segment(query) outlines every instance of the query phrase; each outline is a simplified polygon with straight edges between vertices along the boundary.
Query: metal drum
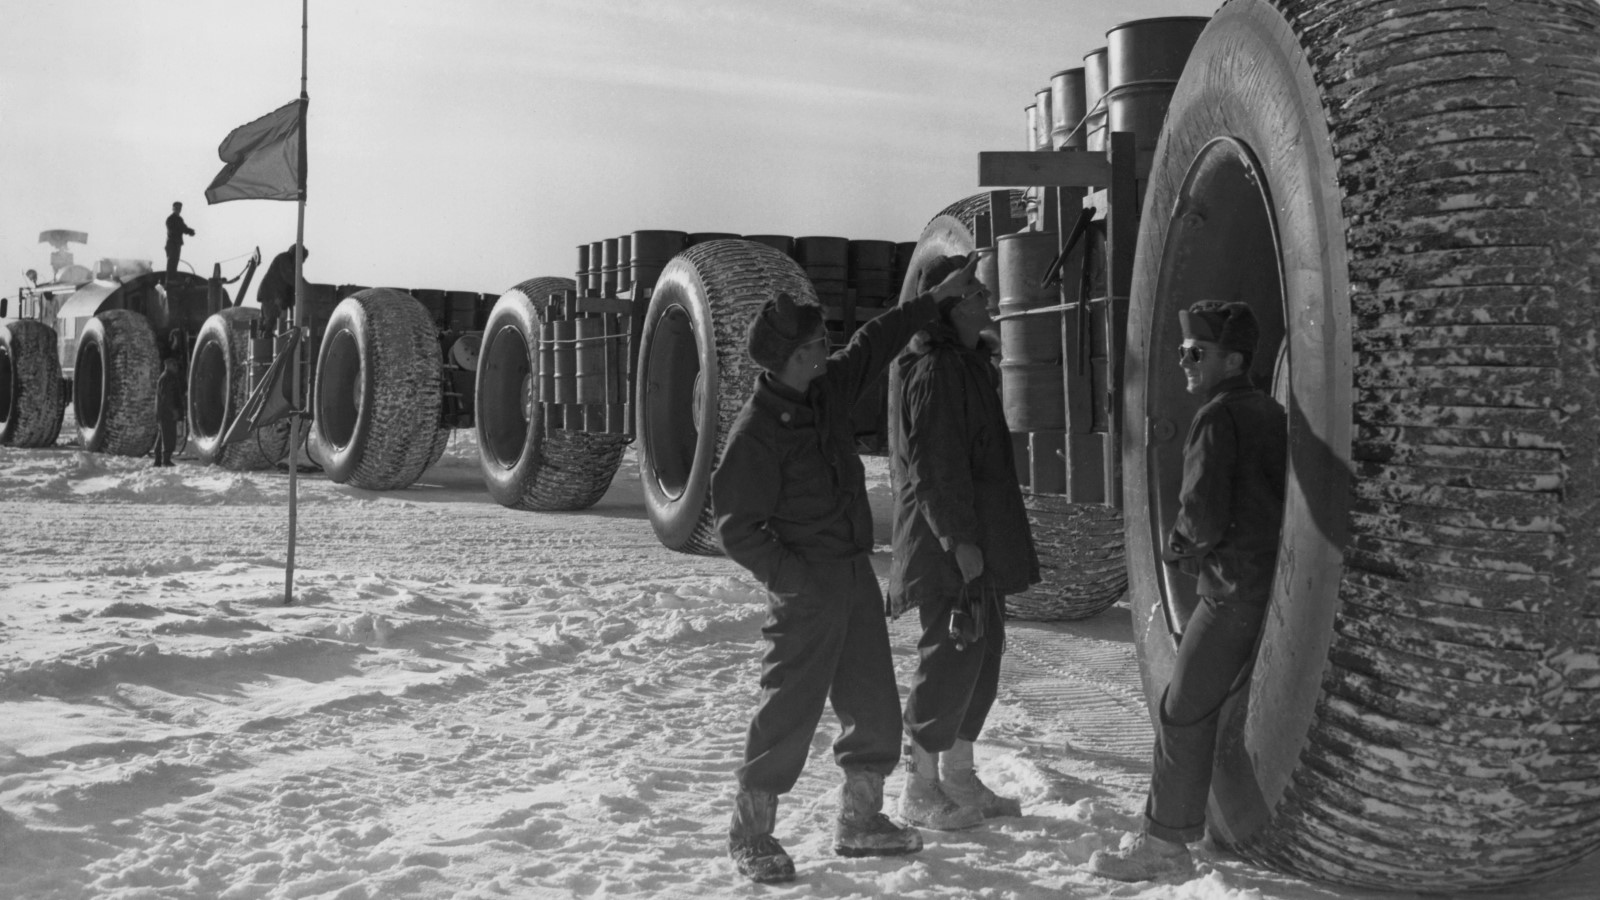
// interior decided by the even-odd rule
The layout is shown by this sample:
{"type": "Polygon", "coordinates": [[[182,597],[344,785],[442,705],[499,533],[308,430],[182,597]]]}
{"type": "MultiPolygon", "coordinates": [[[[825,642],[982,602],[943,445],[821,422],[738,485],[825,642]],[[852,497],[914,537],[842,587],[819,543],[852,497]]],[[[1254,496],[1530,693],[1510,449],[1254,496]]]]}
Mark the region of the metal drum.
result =
{"type": "Polygon", "coordinates": [[[692,246],[698,244],[714,240],[731,239],[737,239],[741,236],[735,233],[713,232],[703,232],[699,233],[690,233],[687,239],[688,245],[692,246]]]}
{"type": "Polygon", "coordinates": [[[614,295],[618,289],[618,256],[619,246],[616,238],[602,240],[602,260],[601,264],[602,282],[602,293],[607,296],[614,295]]]}
{"type": "Polygon", "coordinates": [[[631,233],[631,280],[635,289],[652,289],[667,263],[687,246],[688,234],[680,231],[658,230],[644,230],[631,233]]]}
{"type": "Polygon", "coordinates": [[[1108,50],[1107,110],[1109,130],[1134,132],[1137,150],[1151,150],[1155,148],[1173,91],[1191,51],[1209,19],[1202,17],[1166,17],[1126,22],[1107,32],[1108,50]]]}
{"type": "Polygon", "coordinates": [[[576,371],[574,392],[575,402],[586,404],[602,404],[612,400],[607,395],[607,360],[605,342],[605,321],[599,316],[585,316],[576,320],[574,335],[577,341],[574,354],[576,371]]]}
{"type": "Polygon", "coordinates": [[[586,286],[590,267],[590,245],[586,243],[577,245],[578,256],[575,283],[580,286],[586,286]]]}
{"type": "Polygon", "coordinates": [[[841,344],[848,336],[844,331],[844,321],[841,316],[846,297],[848,252],[849,240],[841,237],[805,236],[795,238],[795,259],[805,272],[814,287],[818,301],[824,309],[824,318],[832,343],[841,344]]]}
{"type": "Polygon", "coordinates": [[[1036,115],[1032,149],[1038,151],[1045,151],[1053,149],[1051,145],[1052,139],[1051,134],[1054,123],[1052,93],[1050,86],[1035,91],[1035,106],[1037,111],[1036,115]]]}
{"type": "Polygon", "coordinates": [[[786,235],[746,235],[743,239],[749,241],[762,244],[773,248],[792,258],[794,251],[794,237],[786,235]]]}
{"type": "Polygon", "coordinates": [[[849,240],[841,237],[808,236],[795,238],[795,259],[815,283],[819,279],[829,282],[838,282],[841,290],[846,279],[849,250],[849,240]]]}
{"type": "Polygon", "coordinates": [[[848,243],[847,258],[847,285],[856,292],[857,306],[880,307],[888,304],[890,297],[897,296],[893,279],[893,271],[897,247],[893,242],[878,240],[853,240],[848,243]]]}
{"type": "Polygon", "coordinates": [[[617,291],[622,292],[630,291],[632,287],[632,272],[631,268],[632,254],[632,240],[631,235],[621,235],[616,239],[618,243],[618,250],[617,254],[618,264],[617,291]]]}
{"type": "Polygon", "coordinates": [[[1025,109],[1026,120],[1024,145],[1027,150],[1037,150],[1037,135],[1039,128],[1039,119],[1037,103],[1028,105],[1025,109]]]}
{"type": "Polygon", "coordinates": [[[1107,112],[1102,102],[1108,88],[1108,47],[1102,47],[1094,50],[1084,56],[1084,84],[1087,120],[1084,125],[1085,150],[1102,151],[1106,150],[1107,112]]]}
{"type": "Polygon", "coordinates": [[[1051,149],[1060,150],[1064,148],[1083,149],[1086,142],[1085,129],[1078,127],[1087,111],[1085,100],[1085,67],[1077,67],[1057,72],[1051,79],[1051,149]]]}
{"type": "Polygon", "coordinates": [[[1066,423],[1061,314],[1017,315],[1058,303],[1059,289],[1039,285],[1059,249],[1056,232],[1021,232],[999,237],[996,243],[1002,359],[1001,370],[1003,411],[1010,430],[1017,432],[1064,430],[1066,423]]]}
{"type": "Polygon", "coordinates": [[[604,241],[595,241],[590,243],[590,247],[588,256],[589,262],[587,273],[587,278],[582,285],[583,289],[590,294],[599,294],[603,286],[603,247],[604,241]]]}

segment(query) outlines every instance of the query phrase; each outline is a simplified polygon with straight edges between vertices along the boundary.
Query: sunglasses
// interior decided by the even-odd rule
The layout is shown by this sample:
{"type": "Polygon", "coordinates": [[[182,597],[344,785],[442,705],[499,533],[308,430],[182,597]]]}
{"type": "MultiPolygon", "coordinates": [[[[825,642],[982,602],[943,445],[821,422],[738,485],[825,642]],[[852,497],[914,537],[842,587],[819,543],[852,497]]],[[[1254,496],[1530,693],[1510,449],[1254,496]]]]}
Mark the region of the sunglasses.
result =
{"type": "Polygon", "coordinates": [[[1203,358],[1205,354],[1206,348],[1193,345],[1183,345],[1179,347],[1179,359],[1180,363],[1189,364],[1198,364],[1203,358]]]}

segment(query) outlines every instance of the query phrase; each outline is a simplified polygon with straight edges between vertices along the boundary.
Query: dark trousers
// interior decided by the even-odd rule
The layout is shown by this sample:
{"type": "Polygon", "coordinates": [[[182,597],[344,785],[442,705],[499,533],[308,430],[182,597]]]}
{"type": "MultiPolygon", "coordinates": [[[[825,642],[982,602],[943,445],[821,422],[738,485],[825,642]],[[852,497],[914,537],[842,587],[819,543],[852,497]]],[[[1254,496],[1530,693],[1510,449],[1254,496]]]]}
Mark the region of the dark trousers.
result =
{"type": "Polygon", "coordinates": [[[1203,837],[1207,801],[1209,795],[1220,709],[1241,673],[1252,662],[1267,600],[1220,600],[1203,596],[1181,639],[1171,681],[1163,695],[1155,743],[1153,771],[1146,809],[1146,832],[1160,839],[1190,843],[1203,837]]]}
{"type": "Polygon", "coordinates": [[[270,337],[276,334],[277,325],[280,314],[280,309],[277,303],[269,299],[261,303],[261,315],[259,320],[260,324],[258,330],[261,335],[270,337]]]}
{"type": "Polygon", "coordinates": [[[181,252],[181,246],[175,246],[169,245],[165,248],[166,256],[166,274],[169,278],[175,274],[178,270],[179,261],[181,252]]]}
{"type": "Polygon", "coordinates": [[[866,555],[850,559],[809,564],[806,591],[792,594],[771,593],[763,635],[767,643],[761,674],[762,697],[748,730],[744,762],[735,773],[741,789],[782,794],[791,790],[802,770],[826,701],[830,701],[842,729],[833,746],[836,763],[843,768],[890,774],[899,757],[900,707],[880,589],[866,555]]]}
{"type": "Polygon", "coordinates": [[[949,619],[957,597],[923,603],[918,611],[923,633],[918,643],[919,662],[906,703],[904,719],[905,733],[920,747],[931,754],[949,750],[958,739],[976,742],[996,697],[1005,639],[1003,601],[983,603],[984,637],[959,651],[949,636],[949,619]]]}
{"type": "Polygon", "coordinates": [[[176,416],[174,412],[168,409],[158,409],[157,414],[158,431],[155,447],[155,462],[159,465],[170,465],[172,454],[176,446],[177,439],[176,416]]]}

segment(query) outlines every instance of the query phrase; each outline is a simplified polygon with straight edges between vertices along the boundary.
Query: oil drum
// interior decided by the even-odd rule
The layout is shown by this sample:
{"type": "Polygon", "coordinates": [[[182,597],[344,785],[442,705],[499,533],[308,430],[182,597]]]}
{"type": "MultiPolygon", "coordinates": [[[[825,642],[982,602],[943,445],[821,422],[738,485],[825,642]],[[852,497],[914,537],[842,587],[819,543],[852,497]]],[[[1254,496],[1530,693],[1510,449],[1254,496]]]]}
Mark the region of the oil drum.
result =
{"type": "Polygon", "coordinates": [[[1165,17],[1126,22],[1107,32],[1108,65],[1106,102],[1109,130],[1134,132],[1136,149],[1149,151],[1155,148],[1173,91],[1191,51],[1209,19],[1202,17],[1165,17]]]}
{"type": "Polygon", "coordinates": [[[894,242],[879,240],[850,240],[847,249],[847,285],[856,292],[857,306],[878,307],[885,306],[891,296],[898,296],[893,289],[897,286],[892,282],[896,248],[894,242]]]}
{"type": "Polygon", "coordinates": [[[683,231],[660,230],[642,230],[631,233],[631,280],[635,289],[653,289],[659,276],[669,261],[687,246],[689,235],[683,231]]]}
{"type": "MultiPolygon", "coordinates": [[[[1010,430],[1020,432],[1063,430],[1066,426],[1061,314],[1020,315],[1057,304],[1060,293],[1056,286],[1041,287],[1040,283],[1058,251],[1058,235],[1054,232],[1020,232],[999,237],[996,242],[1002,358],[1001,370],[1003,411],[1010,430]]],[[[1076,278],[1075,272],[1063,272],[1063,278],[1076,278]]]]}
{"type": "Polygon", "coordinates": [[[1084,126],[1085,148],[1092,151],[1105,151],[1107,138],[1107,111],[1102,103],[1108,87],[1108,47],[1099,47],[1084,56],[1084,84],[1087,119],[1084,126]]]}
{"type": "Polygon", "coordinates": [[[794,253],[794,237],[787,235],[747,235],[742,239],[771,247],[792,258],[794,253]]]}
{"type": "Polygon", "coordinates": [[[1084,149],[1086,138],[1084,129],[1078,127],[1087,110],[1085,102],[1085,67],[1076,67],[1055,73],[1051,79],[1051,150],[1084,149]]]}

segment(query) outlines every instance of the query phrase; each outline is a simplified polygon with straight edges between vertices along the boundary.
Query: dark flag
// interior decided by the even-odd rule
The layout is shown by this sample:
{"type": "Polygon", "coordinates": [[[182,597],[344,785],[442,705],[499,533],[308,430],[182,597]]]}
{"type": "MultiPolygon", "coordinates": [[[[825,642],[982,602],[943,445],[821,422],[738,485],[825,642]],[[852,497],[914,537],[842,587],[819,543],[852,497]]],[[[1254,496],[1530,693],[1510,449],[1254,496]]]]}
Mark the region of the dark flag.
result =
{"type": "Polygon", "coordinates": [[[304,96],[271,113],[233,130],[219,146],[218,153],[225,165],[204,193],[210,204],[242,199],[299,200],[303,197],[306,172],[306,141],[305,122],[308,99],[304,96]]]}

